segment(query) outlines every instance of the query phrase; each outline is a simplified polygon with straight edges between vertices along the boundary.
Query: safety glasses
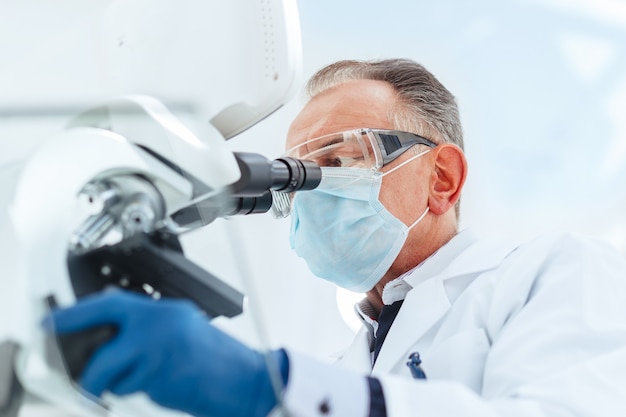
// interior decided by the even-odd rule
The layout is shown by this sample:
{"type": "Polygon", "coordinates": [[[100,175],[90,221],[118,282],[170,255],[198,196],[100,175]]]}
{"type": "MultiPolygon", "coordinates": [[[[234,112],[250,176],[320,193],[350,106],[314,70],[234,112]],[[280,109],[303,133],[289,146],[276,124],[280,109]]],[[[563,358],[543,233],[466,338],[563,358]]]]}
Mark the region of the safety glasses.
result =
{"type": "Polygon", "coordinates": [[[407,150],[415,145],[421,144],[434,148],[437,144],[418,135],[404,131],[361,128],[327,135],[311,139],[288,150],[284,156],[313,161],[322,167],[336,167],[361,168],[377,170],[396,159],[407,150]]]}
{"type": "MultiPolygon", "coordinates": [[[[376,171],[393,161],[409,149],[416,145],[425,145],[433,149],[437,144],[416,134],[402,131],[365,128],[351,130],[327,135],[308,140],[288,150],[283,156],[304,160],[310,160],[316,162],[321,168],[356,168],[376,171]]],[[[272,211],[275,217],[282,218],[290,214],[292,207],[293,193],[285,193],[272,191],[273,198],[272,211]]],[[[322,171],[322,182],[324,182],[324,171],[322,171]]]]}

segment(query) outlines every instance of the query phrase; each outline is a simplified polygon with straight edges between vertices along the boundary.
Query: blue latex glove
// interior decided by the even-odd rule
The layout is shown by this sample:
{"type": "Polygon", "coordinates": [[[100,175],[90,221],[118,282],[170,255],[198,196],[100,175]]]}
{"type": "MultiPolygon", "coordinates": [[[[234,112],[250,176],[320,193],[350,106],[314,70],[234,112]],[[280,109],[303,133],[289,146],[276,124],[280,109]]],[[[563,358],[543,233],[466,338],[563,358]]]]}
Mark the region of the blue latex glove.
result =
{"type": "MultiPolygon", "coordinates": [[[[54,311],[44,322],[44,327],[60,334],[80,331],[97,325],[114,324],[119,328],[117,336],[98,349],[90,359],[81,376],[80,385],[88,392],[97,397],[107,390],[119,396],[142,391],[158,404],[197,416],[266,416],[276,403],[264,355],[247,347],[210,324],[207,317],[191,302],[171,299],[153,300],[145,296],[119,291],[114,291],[83,298],[75,306],[54,311]]],[[[288,363],[284,350],[271,352],[271,359],[276,360],[286,383],[288,363]]]]}

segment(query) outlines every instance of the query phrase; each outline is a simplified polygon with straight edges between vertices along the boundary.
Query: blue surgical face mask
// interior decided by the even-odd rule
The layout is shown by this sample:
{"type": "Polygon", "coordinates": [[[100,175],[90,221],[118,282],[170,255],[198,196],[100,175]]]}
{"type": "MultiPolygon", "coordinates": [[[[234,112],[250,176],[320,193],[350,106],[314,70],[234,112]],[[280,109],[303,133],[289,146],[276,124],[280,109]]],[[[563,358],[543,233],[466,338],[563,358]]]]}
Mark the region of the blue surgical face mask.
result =
{"type": "Polygon", "coordinates": [[[310,269],[315,275],[354,292],[366,292],[373,288],[389,269],[401,250],[411,229],[417,225],[428,212],[428,206],[414,223],[408,226],[391,214],[378,199],[383,176],[392,172],[430,151],[425,151],[409,159],[391,170],[384,173],[363,169],[322,167],[322,181],[316,189],[297,193],[294,197],[290,240],[291,246],[299,256],[305,259],[310,269]]]}

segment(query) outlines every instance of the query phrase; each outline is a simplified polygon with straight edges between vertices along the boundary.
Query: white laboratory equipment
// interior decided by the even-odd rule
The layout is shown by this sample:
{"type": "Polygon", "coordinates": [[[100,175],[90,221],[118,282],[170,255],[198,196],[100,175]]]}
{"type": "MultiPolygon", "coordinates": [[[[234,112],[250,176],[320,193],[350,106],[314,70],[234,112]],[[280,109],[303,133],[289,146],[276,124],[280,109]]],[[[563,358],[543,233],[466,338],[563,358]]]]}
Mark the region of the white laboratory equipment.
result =
{"type": "MultiPolygon", "coordinates": [[[[142,292],[156,298],[167,296],[193,298],[209,316],[235,316],[242,311],[245,290],[186,259],[178,238],[191,230],[211,226],[216,218],[271,210],[274,192],[316,187],[320,180],[317,167],[298,160],[270,160],[256,154],[232,153],[224,142],[271,114],[291,97],[298,82],[300,66],[299,24],[295,0],[234,0],[227,2],[199,0],[134,1],[50,2],[31,0],[4,4],[2,33],[15,41],[0,46],[7,63],[0,71],[0,133],[5,147],[0,164],[0,249],[2,256],[0,280],[0,417],[27,416],[29,396],[66,414],[81,416],[125,416],[171,414],[164,410],[150,409],[149,401],[132,404],[116,398],[88,399],[73,382],[93,344],[51,339],[40,327],[47,310],[112,286],[142,292]],[[80,346],[74,363],[66,350],[80,346]]],[[[90,338],[106,340],[107,328],[90,338]]]]}

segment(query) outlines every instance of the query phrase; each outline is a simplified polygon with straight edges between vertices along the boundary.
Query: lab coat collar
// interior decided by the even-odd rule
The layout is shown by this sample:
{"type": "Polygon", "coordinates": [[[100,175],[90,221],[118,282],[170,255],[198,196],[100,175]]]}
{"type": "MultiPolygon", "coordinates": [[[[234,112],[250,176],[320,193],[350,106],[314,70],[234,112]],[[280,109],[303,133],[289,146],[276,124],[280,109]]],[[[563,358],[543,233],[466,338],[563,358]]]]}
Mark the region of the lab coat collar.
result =
{"type": "Polygon", "coordinates": [[[471,246],[476,243],[478,239],[475,233],[469,229],[465,229],[454,236],[451,240],[410,272],[404,279],[410,286],[414,288],[431,277],[441,275],[450,278],[457,275],[458,272],[467,273],[476,270],[483,270],[483,265],[485,260],[483,256],[477,256],[472,259],[465,259],[465,257],[459,262],[460,255],[471,246]],[[455,269],[450,269],[453,264],[455,269]]]}
{"type": "Polygon", "coordinates": [[[460,277],[477,276],[480,272],[495,268],[517,244],[498,241],[478,240],[475,234],[467,229],[456,235],[451,241],[430,257],[404,279],[414,288],[406,296],[405,301],[388,334],[373,369],[372,374],[389,372],[401,359],[406,359],[408,350],[437,322],[444,316],[456,299],[474,279],[454,279],[460,277]]]}
{"type": "Polygon", "coordinates": [[[415,286],[429,277],[436,275],[447,265],[453,261],[455,257],[477,239],[471,231],[465,230],[456,235],[447,243],[419,265],[405,273],[399,277],[387,283],[384,287],[381,295],[384,305],[390,305],[399,300],[404,300],[409,291],[415,286]]]}

